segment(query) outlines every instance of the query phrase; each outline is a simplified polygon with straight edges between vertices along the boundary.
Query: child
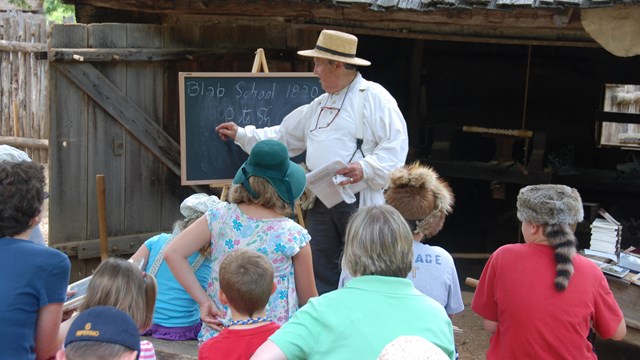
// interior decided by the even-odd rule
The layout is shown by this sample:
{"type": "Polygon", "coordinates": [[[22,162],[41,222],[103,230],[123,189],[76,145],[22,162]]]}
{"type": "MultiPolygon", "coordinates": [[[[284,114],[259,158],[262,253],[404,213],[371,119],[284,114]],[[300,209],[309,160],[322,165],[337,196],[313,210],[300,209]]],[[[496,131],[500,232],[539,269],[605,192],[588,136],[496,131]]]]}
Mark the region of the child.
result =
{"type": "Polygon", "coordinates": [[[280,326],[269,319],[266,314],[265,307],[276,288],[273,278],[273,266],[267,257],[254,251],[243,249],[238,249],[226,255],[220,265],[219,273],[220,277],[220,283],[219,298],[221,303],[229,307],[231,314],[231,319],[217,336],[206,341],[200,348],[198,359],[203,360],[211,359],[248,360],[259,346],[266,341],[269,336],[277,330],[280,326]]]}
{"type": "Polygon", "coordinates": [[[238,248],[250,249],[266,255],[272,261],[277,289],[270,299],[266,309],[268,317],[279,324],[286,322],[310,298],[317,295],[314,278],[309,244],[310,238],[307,231],[288,217],[293,212],[295,200],[302,194],[306,181],[304,172],[301,167],[290,161],[286,147],[277,141],[265,140],[255,145],[248,159],[237,172],[230,193],[230,203],[221,202],[210,209],[203,216],[177,236],[168,249],[165,259],[176,278],[199,305],[201,317],[204,323],[198,339],[202,342],[217,334],[222,319],[230,320],[231,312],[221,313],[223,306],[218,296],[219,284],[219,265],[224,255],[238,248]],[[212,249],[212,272],[206,292],[201,288],[187,260],[192,253],[210,242],[212,249]]]}
{"type": "Polygon", "coordinates": [[[28,240],[34,228],[39,227],[42,207],[46,194],[44,190],[45,177],[42,165],[29,161],[0,161],[0,168],[0,256],[0,350],[2,358],[11,359],[46,359],[54,356],[61,345],[56,339],[62,316],[62,307],[65,300],[70,271],[70,262],[67,256],[60,251],[36,244],[28,240]]]}
{"type": "MultiPolygon", "coordinates": [[[[454,201],[454,196],[450,187],[435,171],[417,162],[411,165],[396,169],[390,175],[390,184],[385,194],[386,203],[397,209],[408,223],[413,233],[413,267],[407,278],[411,280],[417,289],[440,303],[451,317],[464,309],[459,282],[453,258],[444,248],[433,246],[421,242],[433,237],[442,229],[446,215],[451,212],[454,201]]],[[[352,278],[343,267],[339,288],[352,278]]]]}
{"type": "MultiPolygon", "coordinates": [[[[156,282],[152,275],[145,274],[132,262],[117,258],[109,258],[101,263],[95,271],[87,289],[85,298],[79,309],[80,313],[96,306],[112,306],[127,313],[134,321],[141,334],[151,327],[156,296],[156,282]]],[[[152,343],[143,339],[140,343],[140,358],[147,360],[155,359],[155,353],[152,343]]],[[[60,337],[64,338],[67,334],[69,328],[74,321],[75,317],[64,322],[60,330],[60,337]]]]}
{"type": "MultiPolygon", "coordinates": [[[[18,162],[23,161],[32,161],[27,154],[23,151],[13,147],[9,145],[0,145],[0,161],[18,162]]],[[[40,228],[39,223],[38,226],[33,227],[29,240],[39,245],[46,246],[46,244],[40,228]]]]}
{"type": "Polygon", "coordinates": [[[59,350],[56,356],[56,360],[98,360],[102,359],[125,360],[136,360],[140,350],[140,338],[136,324],[126,313],[113,307],[107,306],[97,306],[80,313],[71,326],[65,340],[65,348],[59,350]]]}
{"type": "Polygon", "coordinates": [[[485,329],[492,333],[487,359],[597,359],[588,338],[591,325],[602,338],[622,339],[627,331],[625,321],[601,271],[592,261],[576,254],[575,226],[584,218],[581,198],[576,190],[563,185],[546,184],[528,186],[520,190],[517,201],[517,218],[522,221],[521,230],[526,244],[511,244],[503,246],[494,252],[485,266],[472,302],[472,309],[482,317],[485,329]]]}
{"type": "MultiPolygon", "coordinates": [[[[132,261],[142,259],[146,265],[145,272],[156,277],[158,292],[153,317],[153,325],[144,335],[166,340],[196,340],[201,327],[200,315],[198,305],[177,281],[164,260],[164,255],[169,245],[179,233],[203,215],[209,207],[220,201],[217,197],[201,193],[192,195],[183,201],[179,209],[185,218],[175,223],[172,234],[159,234],[146,241],[132,257],[132,261]]],[[[211,272],[210,244],[208,243],[190,255],[188,260],[200,286],[205,289],[211,272]]]]}

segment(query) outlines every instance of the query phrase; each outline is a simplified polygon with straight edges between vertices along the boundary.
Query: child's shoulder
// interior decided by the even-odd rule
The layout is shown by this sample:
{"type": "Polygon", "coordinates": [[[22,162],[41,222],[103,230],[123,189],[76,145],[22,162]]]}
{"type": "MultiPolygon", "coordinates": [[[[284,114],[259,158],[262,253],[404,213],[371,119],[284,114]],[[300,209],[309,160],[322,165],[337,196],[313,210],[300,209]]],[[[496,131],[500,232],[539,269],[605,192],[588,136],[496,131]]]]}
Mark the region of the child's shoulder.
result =
{"type": "Polygon", "coordinates": [[[33,251],[34,259],[42,259],[40,261],[50,264],[54,264],[63,262],[64,263],[70,263],[67,255],[60,250],[44,246],[37,245],[33,251]]]}
{"type": "Polygon", "coordinates": [[[145,241],[145,242],[148,246],[152,247],[156,245],[162,245],[167,242],[170,238],[172,234],[165,233],[161,233],[152,237],[145,241]]]}

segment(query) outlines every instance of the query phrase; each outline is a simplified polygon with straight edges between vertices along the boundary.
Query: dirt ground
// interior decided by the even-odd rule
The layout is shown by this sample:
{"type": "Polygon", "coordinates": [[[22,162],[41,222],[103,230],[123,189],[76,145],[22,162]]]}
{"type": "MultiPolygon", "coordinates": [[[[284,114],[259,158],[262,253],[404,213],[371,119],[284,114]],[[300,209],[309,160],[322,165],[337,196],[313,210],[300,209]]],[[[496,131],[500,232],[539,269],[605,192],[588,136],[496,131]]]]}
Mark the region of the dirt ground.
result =
{"type": "Polygon", "coordinates": [[[484,330],[482,326],[482,319],[470,309],[473,293],[468,291],[463,291],[463,301],[466,308],[460,313],[455,315],[453,319],[453,325],[462,330],[462,333],[455,334],[456,347],[459,353],[459,360],[465,360],[484,359],[489,342],[489,333],[484,330]]]}

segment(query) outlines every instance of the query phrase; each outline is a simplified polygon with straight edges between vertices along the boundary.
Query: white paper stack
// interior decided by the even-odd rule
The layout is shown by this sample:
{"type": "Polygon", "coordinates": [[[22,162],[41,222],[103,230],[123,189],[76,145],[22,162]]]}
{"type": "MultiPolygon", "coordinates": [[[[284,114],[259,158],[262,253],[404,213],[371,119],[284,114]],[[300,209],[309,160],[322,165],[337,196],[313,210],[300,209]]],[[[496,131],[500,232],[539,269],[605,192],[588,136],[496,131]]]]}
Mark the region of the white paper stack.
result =
{"type": "Polygon", "coordinates": [[[621,224],[603,209],[600,209],[598,212],[603,218],[596,218],[591,225],[591,235],[590,248],[585,250],[585,254],[595,255],[612,259],[617,262],[620,252],[620,248],[622,228],[621,224]]]}

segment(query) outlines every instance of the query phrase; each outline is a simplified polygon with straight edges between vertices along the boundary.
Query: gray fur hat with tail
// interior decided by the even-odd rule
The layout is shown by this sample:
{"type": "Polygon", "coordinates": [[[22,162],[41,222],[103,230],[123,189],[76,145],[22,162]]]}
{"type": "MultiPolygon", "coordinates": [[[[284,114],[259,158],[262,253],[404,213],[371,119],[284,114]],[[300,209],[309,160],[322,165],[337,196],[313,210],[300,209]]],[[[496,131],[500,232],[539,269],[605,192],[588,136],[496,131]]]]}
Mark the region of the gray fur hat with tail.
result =
{"type": "Polygon", "coordinates": [[[556,276],[554,280],[555,288],[559,291],[564,291],[569,286],[569,282],[574,272],[573,257],[576,253],[576,238],[570,226],[579,223],[584,218],[584,213],[581,198],[577,190],[563,185],[546,184],[544,185],[534,185],[525,187],[520,190],[517,201],[517,216],[520,221],[532,223],[545,226],[544,235],[554,250],[554,256],[556,263],[556,276]]]}
{"type": "Polygon", "coordinates": [[[521,189],[517,198],[517,216],[520,221],[538,224],[577,224],[583,220],[584,214],[581,197],[576,189],[564,185],[548,184],[527,186],[521,189]]]}

